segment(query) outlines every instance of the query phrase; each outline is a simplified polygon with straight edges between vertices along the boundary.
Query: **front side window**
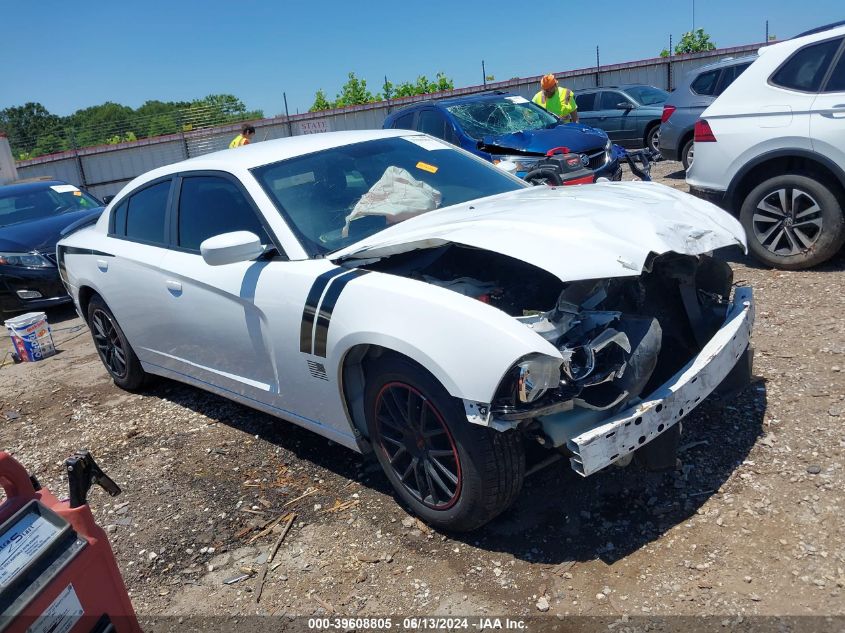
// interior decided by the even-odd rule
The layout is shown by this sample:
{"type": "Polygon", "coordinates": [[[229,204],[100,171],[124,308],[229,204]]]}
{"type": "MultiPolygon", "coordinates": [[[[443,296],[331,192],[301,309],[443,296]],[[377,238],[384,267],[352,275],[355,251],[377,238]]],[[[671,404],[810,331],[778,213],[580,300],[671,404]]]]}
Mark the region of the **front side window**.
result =
{"type": "Polygon", "coordinates": [[[444,117],[438,112],[434,110],[424,110],[420,112],[418,130],[441,139],[446,139],[446,127],[447,123],[444,117]]]}
{"type": "Polygon", "coordinates": [[[772,76],[771,81],[774,85],[789,89],[807,92],[817,92],[834,56],[842,42],[841,38],[822,42],[802,48],[793,54],[772,76]]]}
{"type": "Polygon", "coordinates": [[[713,70],[701,74],[691,83],[690,88],[695,94],[703,96],[712,96],[715,94],[720,72],[720,70],[713,70]]]}
{"type": "Polygon", "coordinates": [[[529,186],[481,159],[474,157],[424,135],[373,140],[330,149],[256,168],[251,171],[308,252],[316,256],[345,247],[394,224],[436,209],[529,186]]]}
{"type": "Polygon", "coordinates": [[[624,103],[630,103],[630,101],[621,93],[613,91],[602,91],[600,99],[600,103],[599,110],[616,110],[621,109],[619,104],[624,103]]]}
{"type": "Polygon", "coordinates": [[[256,234],[265,245],[270,242],[265,230],[242,191],[232,182],[224,178],[216,176],[187,176],[183,178],[179,202],[177,245],[182,248],[199,252],[201,242],[210,237],[234,231],[248,231],[256,234]]]}
{"type": "Polygon", "coordinates": [[[531,130],[556,127],[561,121],[543,108],[522,97],[514,96],[500,99],[486,99],[481,101],[451,105],[446,108],[469,136],[477,140],[482,140],[485,136],[509,134],[525,130],[531,130]]]}
{"type": "Polygon", "coordinates": [[[126,211],[126,237],[133,240],[157,244],[163,244],[165,240],[165,220],[167,204],[171,181],[167,180],[148,187],[130,196],[126,211]]]}

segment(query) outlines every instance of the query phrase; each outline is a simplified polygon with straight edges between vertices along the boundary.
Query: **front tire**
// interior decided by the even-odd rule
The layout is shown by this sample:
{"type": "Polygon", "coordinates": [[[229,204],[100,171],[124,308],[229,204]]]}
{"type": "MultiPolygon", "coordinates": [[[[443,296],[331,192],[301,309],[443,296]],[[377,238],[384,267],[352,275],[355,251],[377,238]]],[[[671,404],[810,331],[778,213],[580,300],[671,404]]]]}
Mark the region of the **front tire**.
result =
{"type": "Polygon", "coordinates": [[[768,179],[757,186],[746,196],[740,211],[740,220],[746,232],[750,251],[758,260],[772,267],[789,270],[803,269],[817,265],[833,257],[845,243],[845,224],[841,205],[832,191],[822,181],[802,175],[789,174],[768,179]]]}
{"type": "Polygon", "coordinates": [[[416,515],[437,528],[454,531],[469,531],[479,528],[507,509],[519,495],[525,470],[525,458],[521,436],[516,431],[500,432],[468,422],[461,403],[450,395],[433,376],[413,362],[402,357],[388,356],[374,362],[369,368],[365,393],[365,406],[369,436],[378,460],[399,498],[416,515]]]}
{"type": "Polygon", "coordinates": [[[87,319],[98,354],[103,364],[117,386],[130,391],[139,389],[144,383],[147,377],[138,359],[111,311],[99,295],[94,295],[89,302],[87,313],[87,319]]]}

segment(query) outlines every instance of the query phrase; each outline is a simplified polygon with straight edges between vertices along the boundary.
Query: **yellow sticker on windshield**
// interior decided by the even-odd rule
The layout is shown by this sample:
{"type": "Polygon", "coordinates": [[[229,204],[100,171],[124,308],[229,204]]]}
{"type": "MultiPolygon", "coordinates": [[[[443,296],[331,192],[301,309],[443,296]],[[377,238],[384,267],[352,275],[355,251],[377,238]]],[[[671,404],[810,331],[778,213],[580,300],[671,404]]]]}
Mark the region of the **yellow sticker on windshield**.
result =
{"type": "Polygon", "coordinates": [[[77,190],[78,191],[73,191],[73,195],[77,196],[81,196],[82,194],[82,192],[77,190]]]}
{"type": "Polygon", "coordinates": [[[416,164],[417,168],[428,172],[433,174],[438,171],[438,167],[432,165],[421,161],[416,164]]]}

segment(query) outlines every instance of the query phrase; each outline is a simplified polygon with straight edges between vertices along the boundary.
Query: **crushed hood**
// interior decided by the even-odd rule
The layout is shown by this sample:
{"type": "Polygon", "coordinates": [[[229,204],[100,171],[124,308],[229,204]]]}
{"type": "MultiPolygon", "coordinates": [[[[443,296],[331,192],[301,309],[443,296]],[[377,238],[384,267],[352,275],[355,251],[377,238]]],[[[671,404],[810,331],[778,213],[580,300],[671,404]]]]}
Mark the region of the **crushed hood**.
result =
{"type": "Polygon", "coordinates": [[[580,124],[571,123],[557,126],[553,128],[520,131],[515,133],[485,136],[482,141],[485,146],[483,150],[488,152],[493,148],[497,148],[504,152],[511,150],[540,154],[544,154],[549,150],[556,147],[565,146],[575,153],[603,149],[608,140],[606,134],[599,130],[580,124]]]}
{"type": "Polygon", "coordinates": [[[745,234],[738,221],[712,204],[657,183],[630,182],[626,183],[602,183],[573,187],[552,188],[543,186],[527,188],[428,212],[388,228],[330,255],[333,261],[384,257],[414,250],[438,247],[450,243],[492,251],[530,263],[549,272],[565,282],[587,279],[635,276],[640,274],[650,253],[674,252],[695,255],[732,245],[745,246],[745,234]]]}

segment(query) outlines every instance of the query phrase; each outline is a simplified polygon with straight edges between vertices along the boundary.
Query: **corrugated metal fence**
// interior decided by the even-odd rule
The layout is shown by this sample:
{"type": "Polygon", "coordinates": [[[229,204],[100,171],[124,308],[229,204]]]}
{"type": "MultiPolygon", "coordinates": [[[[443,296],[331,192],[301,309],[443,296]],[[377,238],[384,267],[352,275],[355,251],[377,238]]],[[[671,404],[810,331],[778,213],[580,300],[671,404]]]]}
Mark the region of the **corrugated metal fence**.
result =
{"type": "MultiPolygon", "coordinates": [[[[240,123],[111,145],[84,148],[17,162],[19,178],[48,176],[85,186],[97,196],[114,194],[129,180],[151,169],[199,155],[226,148],[231,139],[240,131],[240,123]]],[[[504,90],[530,98],[537,92],[540,76],[489,83],[485,86],[472,86],[429,95],[410,97],[331,110],[261,120],[253,123],[256,130],[255,142],[315,132],[380,128],[386,115],[393,110],[422,100],[466,95],[489,90],[504,90]]],[[[754,53],[763,43],[668,58],[656,58],[595,68],[589,68],[555,73],[563,85],[573,90],[630,83],[648,84],[667,89],[674,88],[675,80],[690,70],[725,57],[754,53]]]]}

